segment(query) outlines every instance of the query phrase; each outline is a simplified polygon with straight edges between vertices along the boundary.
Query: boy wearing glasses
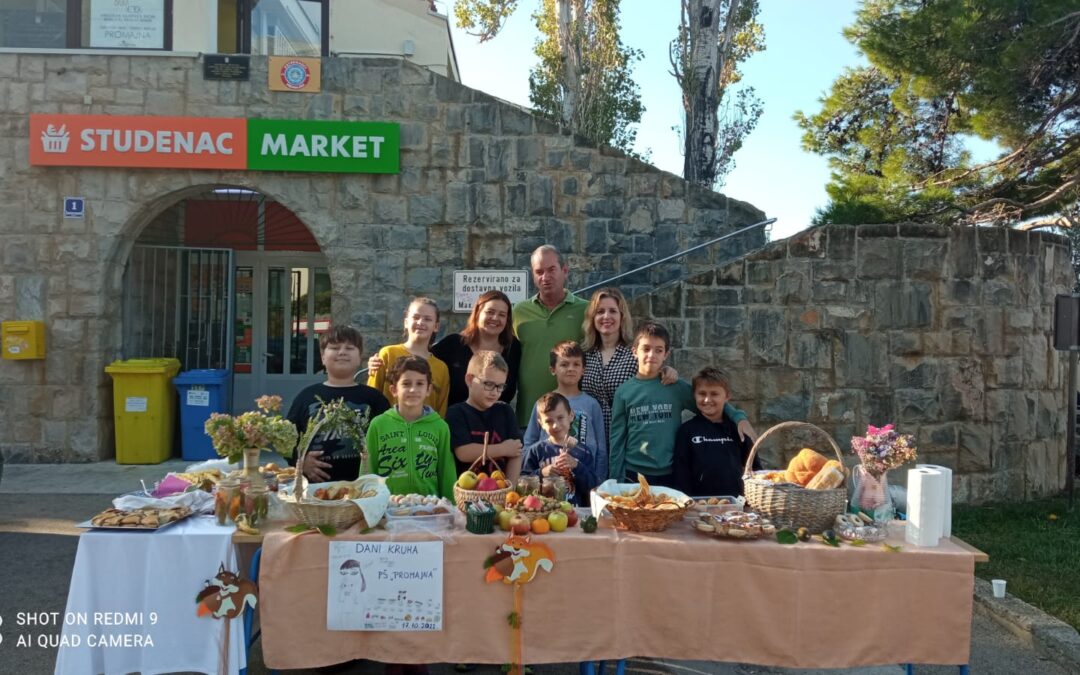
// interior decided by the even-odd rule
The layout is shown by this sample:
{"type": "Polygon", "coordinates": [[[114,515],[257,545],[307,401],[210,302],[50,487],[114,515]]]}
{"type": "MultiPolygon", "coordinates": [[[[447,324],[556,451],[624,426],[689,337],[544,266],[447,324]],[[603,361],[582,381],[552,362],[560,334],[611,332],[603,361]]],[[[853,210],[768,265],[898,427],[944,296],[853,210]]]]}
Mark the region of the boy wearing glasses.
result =
{"type": "Polygon", "coordinates": [[[469,362],[465,378],[468,391],[468,400],[449,407],[445,420],[450,427],[451,443],[457,462],[458,473],[464,472],[482,453],[485,433],[489,434],[487,456],[500,462],[510,483],[514,485],[520,472],[522,447],[521,437],[514,410],[499,399],[506,385],[509,369],[502,356],[492,351],[480,351],[475,353],[469,362]]]}

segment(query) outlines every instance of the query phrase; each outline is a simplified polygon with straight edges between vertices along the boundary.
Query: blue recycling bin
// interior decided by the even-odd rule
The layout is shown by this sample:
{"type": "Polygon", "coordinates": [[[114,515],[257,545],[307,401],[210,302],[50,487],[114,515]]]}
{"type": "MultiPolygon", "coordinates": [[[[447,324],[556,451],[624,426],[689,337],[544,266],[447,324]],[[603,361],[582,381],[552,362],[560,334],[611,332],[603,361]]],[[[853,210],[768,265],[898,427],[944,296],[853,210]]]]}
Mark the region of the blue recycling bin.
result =
{"type": "Polygon", "coordinates": [[[231,398],[230,386],[231,382],[230,372],[226,369],[200,369],[182,372],[173,379],[179,395],[182,456],[183,460],[196,461],[217,458],[217,454],[213,447],[210,437],[206,434],[204,426],[212,413],[229,413],[231,398]]]}

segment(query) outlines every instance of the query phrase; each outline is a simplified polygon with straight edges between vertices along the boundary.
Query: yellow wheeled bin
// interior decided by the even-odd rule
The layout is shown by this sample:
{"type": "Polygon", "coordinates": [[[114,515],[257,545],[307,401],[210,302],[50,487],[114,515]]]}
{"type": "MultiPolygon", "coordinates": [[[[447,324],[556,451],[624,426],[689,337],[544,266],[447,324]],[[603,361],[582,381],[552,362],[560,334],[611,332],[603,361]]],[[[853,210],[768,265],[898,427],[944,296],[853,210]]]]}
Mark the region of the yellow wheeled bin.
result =
{"type": "Polygon", "coordinates": [[[163,462],[171,457],[176,421],[176,391],[171,382],[180,368],[180,361],[174,358],[148,358],[115,361],[104,370],[112,376],[114,392],[114,416],[116,440],[116,460],[118,464],[154,464],[163,462]]]}

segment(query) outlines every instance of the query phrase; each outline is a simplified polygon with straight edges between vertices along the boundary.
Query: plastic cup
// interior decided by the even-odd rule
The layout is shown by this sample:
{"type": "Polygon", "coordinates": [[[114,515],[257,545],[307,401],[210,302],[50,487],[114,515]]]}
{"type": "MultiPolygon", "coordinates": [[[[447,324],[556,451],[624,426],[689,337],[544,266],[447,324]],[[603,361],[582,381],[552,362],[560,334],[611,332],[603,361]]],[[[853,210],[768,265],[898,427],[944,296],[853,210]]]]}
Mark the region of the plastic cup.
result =
{"type": "Polygon", "coordinates": [[[1006,580],[1002,579],[993,579],[992,582],[993,594],[995,598],[1004,598],[1006,594],[1006,580]]]}

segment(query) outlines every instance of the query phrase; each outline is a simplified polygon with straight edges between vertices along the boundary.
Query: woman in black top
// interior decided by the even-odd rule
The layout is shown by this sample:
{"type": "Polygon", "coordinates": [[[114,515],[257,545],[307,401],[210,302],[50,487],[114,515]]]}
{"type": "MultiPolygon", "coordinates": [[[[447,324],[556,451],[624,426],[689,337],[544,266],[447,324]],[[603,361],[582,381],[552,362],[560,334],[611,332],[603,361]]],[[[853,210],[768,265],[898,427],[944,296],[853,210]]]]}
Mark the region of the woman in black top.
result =
{"type": "Polygon", "coordinates": [[[474,353],[480,351],[493,351],[501,354],[509,366],[508,378],[500,400],[509,403],[517,391],[517,382],[521,356],[521,345],[513,334],[512,321],[512,307],[508,296],[497,290],[491,290],[484,293],[477,299],[464,329],[459,333],[449,334],[431,348],[431,352],[448,366],[450,378],[448,405],[465,401],[468,397],[468,389],[465,380],[468,364],[474,353]]]}

